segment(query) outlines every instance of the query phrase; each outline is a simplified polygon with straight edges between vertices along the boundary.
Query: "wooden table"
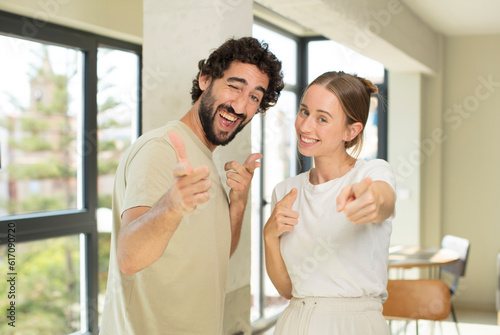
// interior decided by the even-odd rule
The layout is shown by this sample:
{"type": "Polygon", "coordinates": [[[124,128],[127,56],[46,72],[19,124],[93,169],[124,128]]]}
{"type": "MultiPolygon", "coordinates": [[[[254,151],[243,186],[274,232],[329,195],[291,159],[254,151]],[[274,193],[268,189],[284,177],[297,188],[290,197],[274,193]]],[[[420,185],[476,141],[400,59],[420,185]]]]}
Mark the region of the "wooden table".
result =
{"type": "Polygon", "coordinates": [[[397,268],[404,269],[429,267],[430,277],[436,277],[436,274],[431,274],[432,270],[437,268],[440,266],[450,264],[459,260],[459,254],[455,251],[450,249],[430,248],[423,248],[416,246],[408,246],[396,245],[389,248],[389,263],[388,268],[391,269],[397,268]]]}

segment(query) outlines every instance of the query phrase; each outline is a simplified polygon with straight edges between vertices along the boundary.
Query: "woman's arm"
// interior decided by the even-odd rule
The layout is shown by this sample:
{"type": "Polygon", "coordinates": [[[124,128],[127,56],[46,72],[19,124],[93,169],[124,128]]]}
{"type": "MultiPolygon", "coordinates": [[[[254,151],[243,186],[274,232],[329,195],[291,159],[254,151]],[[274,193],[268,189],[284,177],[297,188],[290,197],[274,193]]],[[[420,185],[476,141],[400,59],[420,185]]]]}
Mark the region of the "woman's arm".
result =
{"type": "Polygon", "coordinates": [[[271,281],[281,296],[287,299],[291,299],[292,295],[292,284],[280,251],[279,239],[268,238],[264,237],[265,255],[265,259],[266,269],[269,277],[271,281]]]}
{"type": "Polygon", "coordinates": [[[294,188],[279,202],[276,205],[263,230],[264,238],[266,269],[269,277],[281,296],[291,300],[292,294],[292,284],[280,251],[280,236],[285,232],[293,230],[298,221],[299,214],[291,209],[294,202],[297,196],[297,190],[294,188]]]}
{"type": "Polygon", "coordinates": [[[348,186],[343,189],[337,198],[337,212],[344,211],[347,219],[355,224],[363,224],[371,222],[378,223],[382,222],[389,218],[393,213],[395,208],[395,193],[391,186],[386,182],[382,181],[377,181],[373,182],[371,178],[367,177],[361,181],[348,186]]]}

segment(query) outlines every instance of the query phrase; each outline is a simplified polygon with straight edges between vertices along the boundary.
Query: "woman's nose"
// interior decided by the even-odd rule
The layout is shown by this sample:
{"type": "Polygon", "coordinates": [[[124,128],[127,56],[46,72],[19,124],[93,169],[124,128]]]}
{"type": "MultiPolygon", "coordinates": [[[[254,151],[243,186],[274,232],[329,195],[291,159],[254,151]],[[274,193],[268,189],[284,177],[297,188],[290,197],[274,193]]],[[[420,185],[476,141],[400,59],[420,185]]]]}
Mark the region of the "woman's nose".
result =
{"type": "Polygon", "coordinates": [[[303,132],[307,132],[307,131],[311,130],[311,118],[309,117],[307,117],[303,119],[299,126],[299,130],[303,132]]]}

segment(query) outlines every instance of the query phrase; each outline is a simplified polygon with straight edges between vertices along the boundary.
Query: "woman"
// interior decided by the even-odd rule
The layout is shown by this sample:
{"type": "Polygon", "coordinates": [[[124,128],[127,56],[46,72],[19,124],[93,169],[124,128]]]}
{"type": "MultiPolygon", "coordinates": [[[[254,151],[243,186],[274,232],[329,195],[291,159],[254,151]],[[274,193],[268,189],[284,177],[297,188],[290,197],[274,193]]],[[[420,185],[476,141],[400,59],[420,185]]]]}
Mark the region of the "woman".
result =
{"type": "Polygon", "coordinates": [[[277,322],[275,334],[345,335],[354,334],[389,334],[389,329],[382,315],[382,304],[387,297],[387,266],[392,217],[395,205],[395,177],[389,164],[382,160],[365,161],[354,158],[348,151],[360,153],[364,127],[368,118],[370,94],[377,92],[377,88],[368,80],[341,72],[327,72],[315,79],[307,88],[302,98],[295,124],[300,154],[314,158],[314,169],[283,181],[274,189],[272,202],[274,209],[264,228],[266,267],[270,278],[280,294],[292,300],[277,322]]]}

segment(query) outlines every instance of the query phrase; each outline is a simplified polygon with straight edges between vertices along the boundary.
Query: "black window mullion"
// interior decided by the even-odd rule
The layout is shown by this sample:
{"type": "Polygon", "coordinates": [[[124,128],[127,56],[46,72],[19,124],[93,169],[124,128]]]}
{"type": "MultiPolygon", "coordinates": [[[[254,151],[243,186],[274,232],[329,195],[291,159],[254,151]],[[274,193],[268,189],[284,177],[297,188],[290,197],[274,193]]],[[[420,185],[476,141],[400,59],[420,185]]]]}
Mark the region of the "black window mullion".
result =
{"type": "Polygon", "coordinates": [[[378,114],[377,118],[378,144],[377,158],[380,158],[386,160],[388,159],[388,99],[388,71],[384,69],[384,80],[383,84],[377,85],[379,91],[378,100],[378,114]]]}
{"type": "Polygon", "coordinates": [[[18,243],[31,241],[80,233],[90,231],[95,224],[86,213],[71,213],[61,212],[57,215],[52,214],[48,215],[41,214],[26,216],[15,216],[2,218],[0,225],[0,245],[6,242],[8,227],[9,223],[15,223],[16,229],[16,240],[18,243]]]}
{"type": "Polygon", "coordinates": [[[98,326],[97,322],[98,318],[97,308],[98,304],[98,269],[97,226],[96,213],[98,205],[98,197],[97,182],[98,178],[97,155],[98,151],[97,124],[97,84],[98,80],[97,73],[97,57],[98,39],[92,39],[93,45],[85,52],[84,67],[84,122],[83,129],[84,137],[83,142],[85,154],[83,158],[84,170],[84,181],[83,186],[84,202],[84,206],[92,216],[90,231],[85,234],[85,255],[81,255],[85,257],[86,279],[86,285],[87,327],[90,334],[98,334],[98,326]]]}

